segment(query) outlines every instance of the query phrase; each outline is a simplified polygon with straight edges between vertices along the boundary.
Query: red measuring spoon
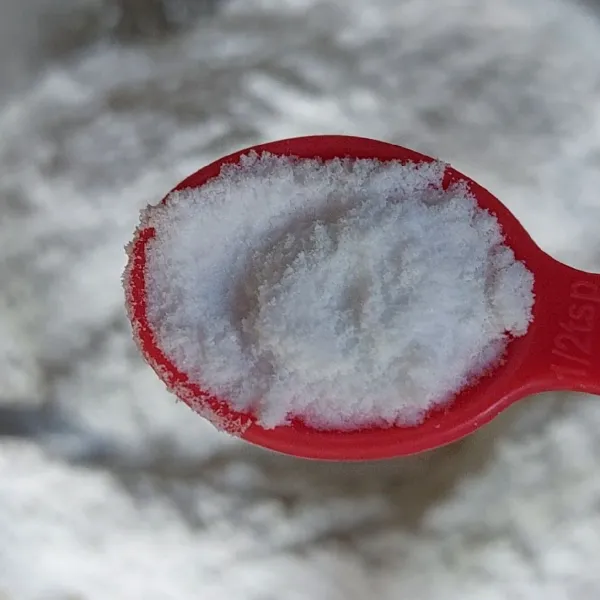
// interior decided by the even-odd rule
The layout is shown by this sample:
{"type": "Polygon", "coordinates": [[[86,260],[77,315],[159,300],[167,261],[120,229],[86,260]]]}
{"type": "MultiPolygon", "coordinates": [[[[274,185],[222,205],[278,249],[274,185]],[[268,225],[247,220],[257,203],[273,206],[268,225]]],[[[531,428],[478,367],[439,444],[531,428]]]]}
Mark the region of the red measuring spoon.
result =
{"type": "MultiPolygon", "coordinates": [[[[128,249],[129,261],[124,277],[128,310],[136,341],[144,357],[171,391],[195,410],[223,429],[259,446],[298,457],[333,460],[356,460],[379,459],[412,454],[435,448],[457,440],[478,429],[516,401],[532,394],[547,391],[567,390],[600,394],[600,275],[583,272],[560,263],[541,250],[511,212],[493,194],[448,165],[443,186],[458,181],[467,182],[481,207],[495,215],[502,227],[507,243],[534,274],[534,319],[526,335],[509,343],[504,362],[473,386],[457,395],[451,404],[430,413],[422,424],[414,427],[372,428],[349,432],[317,431],[294,419],[291,425],[268,429],[261,428],[252,415],[233,411],[224,400],[210,395],[177,369],[158,346],[146,315],[145,270],[147,245],[156,232],[151,228],[139,229],[128,249]]],[[[240,156],[252,150],[306,158],[332,159],[337,157],[374,158],[384,161],[429,162],[432,158],[396,145],[364,138],[334,135],[325,135],[287,139],[248,148],[220,159],[201,169],[180,183],[175,189],[198,187],[219,174],[222,165],[239,162],[240,156]]]]}

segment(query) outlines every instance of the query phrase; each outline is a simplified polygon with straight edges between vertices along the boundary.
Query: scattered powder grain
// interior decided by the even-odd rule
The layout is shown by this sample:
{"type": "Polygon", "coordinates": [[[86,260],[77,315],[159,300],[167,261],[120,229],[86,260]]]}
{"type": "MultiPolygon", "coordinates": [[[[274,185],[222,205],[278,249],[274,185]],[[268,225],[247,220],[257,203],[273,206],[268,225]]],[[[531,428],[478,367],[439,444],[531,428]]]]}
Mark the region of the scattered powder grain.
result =
{"type": "Polygon", "coordinates": [[[156,228],[156,236],[149,246],[147,267],[148,317],[162,348],[179,369],[208,390],[224,398],[237,409],[253,411],[265,427],[274,427],[297,415],[315,428],[348,430],[373,425],[417,424],[432,407],[441,405],[500,358],[511,336],[523,336],[531,319],[533,276],[504,244],[498,220],[478,206],[464,184],[444,191],[441,186],[445,165],[439,162],[418,165],[370,160],[303,160],[251,153],[200,188],[171,193],[166,206],[149,207],[142,216],[142,225],[156,228]]]}

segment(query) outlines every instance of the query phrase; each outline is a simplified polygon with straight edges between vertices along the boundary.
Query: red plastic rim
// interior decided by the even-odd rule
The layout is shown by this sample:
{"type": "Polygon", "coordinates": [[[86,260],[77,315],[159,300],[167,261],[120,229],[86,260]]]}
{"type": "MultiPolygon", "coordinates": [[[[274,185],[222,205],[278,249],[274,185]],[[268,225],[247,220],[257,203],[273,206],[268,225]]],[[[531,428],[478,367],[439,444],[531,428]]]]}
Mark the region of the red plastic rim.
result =
{"type": "MultiPolygon", "coordinates": [[[[151,227],[138,231],[128,250],[129,260],[125,275],[129,314],[137,343],[144,357],[171,391],[196,411],[220,427],[250,442],[269,449],[299,457],[330,460],[355,460],[378,459],[411,454],[443,445],[466,435],[488,421],[509,404],[523,395],[510,379],[526,355],[530,335],[510,342],[506,364],[495,371],[493,377],[486,377],[473,388],[460,393],[446,409],[433,411],[423,423],[416,427],[377,428],[350,432],[315,431],[297,420],[290,425],[267,430],[258,425],[252,415],[232,411],[226,402],[208,394],[175,367],[158,346],[146,315],[145,284],[146,246],[156,233],[151,227]]],[[[403,162],[432,162],[433,158],[393,144],[359,137],[332,135],[293,138],[247,148],[215,161],[182,181],[172,191],[201,186],[219,174],[223,165],[238,162],[241,156],[252,150],[259,152],[266,151],[275,154],[327,160],[340,157],[361,158],[376,158],[383,161],[395,160],[403,162]]],[[[494,214],[502,225],[506,239],[519,260],[543,262],[546,258],[512,214],[491,194],[469,178],[448,166],[446,170],[444,185],[460,181],[466,182],[478,200],[479,205],[494,214]]]]}

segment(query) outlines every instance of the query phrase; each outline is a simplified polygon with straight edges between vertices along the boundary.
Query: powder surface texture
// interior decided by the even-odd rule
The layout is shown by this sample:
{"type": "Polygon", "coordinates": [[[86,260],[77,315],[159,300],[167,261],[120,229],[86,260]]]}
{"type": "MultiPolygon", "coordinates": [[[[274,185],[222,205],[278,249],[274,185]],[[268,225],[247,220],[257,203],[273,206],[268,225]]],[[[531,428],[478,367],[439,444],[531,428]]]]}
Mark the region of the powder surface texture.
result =
{"type": "Polygon", "coordinates": [[[442,190],[445,163],[409,164],[371,160],[318,161],[251,153],[200,188],[171,193],[165,205],[150,207],[142,215],[142,227],[155,227],[156,235],[149,245],[146,271],[148,319],[164,352],[190,379],[242,411],[252,411],[265,428],[285,424],[296,416],[315,428],[349,430],[375,425],[412,425],[422,421],[427,411],[450,401],[457,392],[497,363],[512,336],[524,335],[532,318],[533,276],[505,244],[497,218],[479,207],[464,183],[442,190]]]}

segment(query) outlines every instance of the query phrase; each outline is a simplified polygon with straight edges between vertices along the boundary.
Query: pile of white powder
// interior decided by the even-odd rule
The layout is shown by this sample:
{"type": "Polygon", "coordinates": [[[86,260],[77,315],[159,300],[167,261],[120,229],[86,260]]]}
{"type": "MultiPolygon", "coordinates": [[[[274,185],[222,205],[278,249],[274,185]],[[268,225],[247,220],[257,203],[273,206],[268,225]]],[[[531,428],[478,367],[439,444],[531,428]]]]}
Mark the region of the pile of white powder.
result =
{"type": "Polygon", "coordinates": [[[142,227],[155,227],[156,235],[149,247],[146,273],[148,317],[162,349],[180,370],[205,389],[227,400],[236,409],[253,411],[262,425],[271,428],[298,417],[315,428],[348,430],[370,425],[416,424],[427,411],[446,402],[500,358],[511,336],[523,336],[532,318],[533,276],[505,245],[497,219],[479,206],[464,184],[442,190],[445,163],[409,164],[371,160],[304,160],[251,153],[200,188],[171,193],[165,205],[151,207],[142,214],[142,227]]]}

